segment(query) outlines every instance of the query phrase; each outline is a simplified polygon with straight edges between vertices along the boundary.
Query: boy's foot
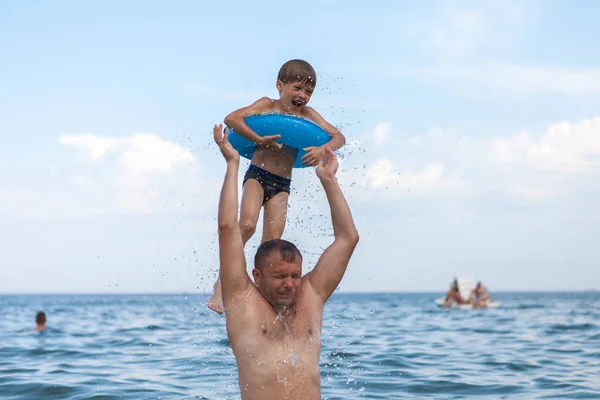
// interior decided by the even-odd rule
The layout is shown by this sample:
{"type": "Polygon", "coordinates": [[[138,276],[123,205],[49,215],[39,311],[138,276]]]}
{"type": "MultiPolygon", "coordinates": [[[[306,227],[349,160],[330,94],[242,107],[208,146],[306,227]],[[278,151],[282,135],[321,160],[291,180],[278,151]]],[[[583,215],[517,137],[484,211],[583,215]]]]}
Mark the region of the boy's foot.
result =
{"type": "Polygon", "coordinates": [[[224,310],[221,293],[220,290],[215,290],[212,296],[208,302],[207,305],[208,308],[218,313],[219,314],[223,314],[224,310]]]}

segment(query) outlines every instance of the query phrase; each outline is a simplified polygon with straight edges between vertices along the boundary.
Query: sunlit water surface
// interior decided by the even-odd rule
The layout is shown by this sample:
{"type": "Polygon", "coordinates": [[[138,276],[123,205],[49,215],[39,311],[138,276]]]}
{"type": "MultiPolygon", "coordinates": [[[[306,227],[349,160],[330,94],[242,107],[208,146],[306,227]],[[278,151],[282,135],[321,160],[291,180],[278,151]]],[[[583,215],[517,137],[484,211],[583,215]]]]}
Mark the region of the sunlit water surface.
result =
{"type": "MultiPolygon", "coordinates": [[[[539,293],[499,294],[494,297],[501,302],[500,308],[485,310],[440,310],[433,302],[441,294],[335,294],[326,307],[322,337],[323,347],[321,358],[322,392],[324,399],[485,398],[537,399],[548,398],[600,398],[600,293],[539,293]]],[[[205,309],[206,295],[57,295],[33,296],[0,296],[0,399],[240,399],[235,361],[226,338],[224,318],[205,309]],[[43,335],[31,331],[37,310],[43,310],[48,314],[49,330],[43,335]]]]}

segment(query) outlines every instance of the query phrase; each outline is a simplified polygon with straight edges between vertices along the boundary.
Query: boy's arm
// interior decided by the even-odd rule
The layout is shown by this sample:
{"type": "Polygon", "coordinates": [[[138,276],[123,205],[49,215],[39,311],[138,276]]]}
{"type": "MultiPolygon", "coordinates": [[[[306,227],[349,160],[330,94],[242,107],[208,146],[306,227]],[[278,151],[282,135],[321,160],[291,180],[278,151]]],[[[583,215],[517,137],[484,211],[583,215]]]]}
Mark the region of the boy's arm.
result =
{"type": "Polygon", "coordinates": [[[320,161],[317,172],[327,196],[331,211],[332,223],[335,237],[334,241],[322,254],[313,270],[306,275],[309,282],[324,304],[339,284],[345,272],[351,256],[359,240],[359,236],[352,217],[351,212],[337,181],[334,174],[337,169],[337,161],[332,150],[327,147],[324,161],[320,161]]]}
{"type": "Polygon", "coordinates": [[[307,107],[309,117],[312,120],[324,129],[331,137],[330,141],[321,146],[312,146],[302,149],[308,153],[302,157],[303,164],[310,166],[314,166],[318,165],[319,161],[323,159],[326,147],[334,151],[338,149],[344,145],[346,141],[344,135],[335,127],[329,123],[315,110],[310,107],[307,107]]]}
{"type": "Polygon", "coordinates": [[[245,121],[245,117],[256,115],[271,109],[272,105],[272,100],[267,97],[263,97],[249,106],[241,108],[229,114],[224,120],[225,124],[241,136],[261,146],[273,146],[281,148],[281,144],[275,142],[275,140],[280,138],[280,135],[265,136],[261,137],[248,126],[245,121]]]}
{"type": "Polygon", "coordinates": [[[247,290],[251,283],[246,270],[246,263],[241,235],[238,222],[238,182],[239,154],[228,141],[228,129],[222,134],[223,125],[214,126],[214,138],[227,163],[226,172],[220,196],[218,214],[219,255],[220,265],[220,277],[223,302],[227,312],[227,305],[237,293],[247,290]]]}

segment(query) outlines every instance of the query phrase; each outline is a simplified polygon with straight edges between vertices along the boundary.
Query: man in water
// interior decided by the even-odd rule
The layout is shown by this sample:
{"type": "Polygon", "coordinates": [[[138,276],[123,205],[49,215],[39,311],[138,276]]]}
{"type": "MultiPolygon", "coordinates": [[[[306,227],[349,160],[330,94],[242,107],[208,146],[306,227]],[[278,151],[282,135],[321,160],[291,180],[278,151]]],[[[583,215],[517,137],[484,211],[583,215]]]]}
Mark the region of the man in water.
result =
{"type": "Polygon", "coordinates": [[[334,153],[328,148],[316,170],[329,202],[335,239],[323,253],[312,271],[302,277],[302,256],[294,244],[280,239],[269,240],[260,245],[255,256],[252,282],[247,274],[243,243],[238,222],[238,183],[239,153],[228,143],[228,130],[215,124],[213,137],[228,164],[219,202],[218,221],[220,260],[220,276],[228,337],[237,362],[241,399],[246,400],[262,399],[321,400],[319,360],[321,348],[321,333],[323,306],[340,282],[359,239],[350,210],[335,177],[338,166],[334,153]]]}
{"type": "Polygon", "coordinates": [[[36,314],[36,323],[37,327],[36,330],[40,332],[41,332],[45,331],[46,327],[46,323],[47,321],[46,316],[44,312],[41,311],[36,314]]]}

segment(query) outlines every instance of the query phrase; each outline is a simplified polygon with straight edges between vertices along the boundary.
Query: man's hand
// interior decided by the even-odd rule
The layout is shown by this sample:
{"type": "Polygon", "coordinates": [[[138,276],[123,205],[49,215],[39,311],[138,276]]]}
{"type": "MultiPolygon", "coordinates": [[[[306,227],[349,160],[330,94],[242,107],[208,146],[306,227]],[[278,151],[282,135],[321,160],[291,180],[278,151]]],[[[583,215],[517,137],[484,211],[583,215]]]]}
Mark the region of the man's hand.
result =
{"type": "Polygon", "coordinates": [[[302,149],[307,152],[301,159],[303,165],[310,166],[315,166],[319,164],[319,163],[324,157],[326,153],[327,146],[311,146],[302,149]]]}
{"type": "Polygon", "coordinates": [[[325,151],[324,157],[320,160],[316,169],[316,173],[321,181],[327,181],[335,179],[335,175],[337,171],[338,167],[338,162],[334,152],[330,149],[328,147],[324,147],[325,151]]]}
{"type": "Polygon", "coordinates": [[[270,136],[265,136],[261,137],[260,142],[258,142],[259,145],[266,148],[272,148],[281,149],[284,145],[276,142],[277,139],[281,138],[281,135],[272,135],[270,136]]]}
{"type": "Polygon", "coordinates": [[[222,154],[227,162],[234,161],[239,161],[240,157],[238,152],[232,146],[228,141],[228,137],[229,133],[228,128],[223,129],[223,125],[221,124],[217,125],[215,124],[213,129],[214,139],[218,146],[222,154]]]}

